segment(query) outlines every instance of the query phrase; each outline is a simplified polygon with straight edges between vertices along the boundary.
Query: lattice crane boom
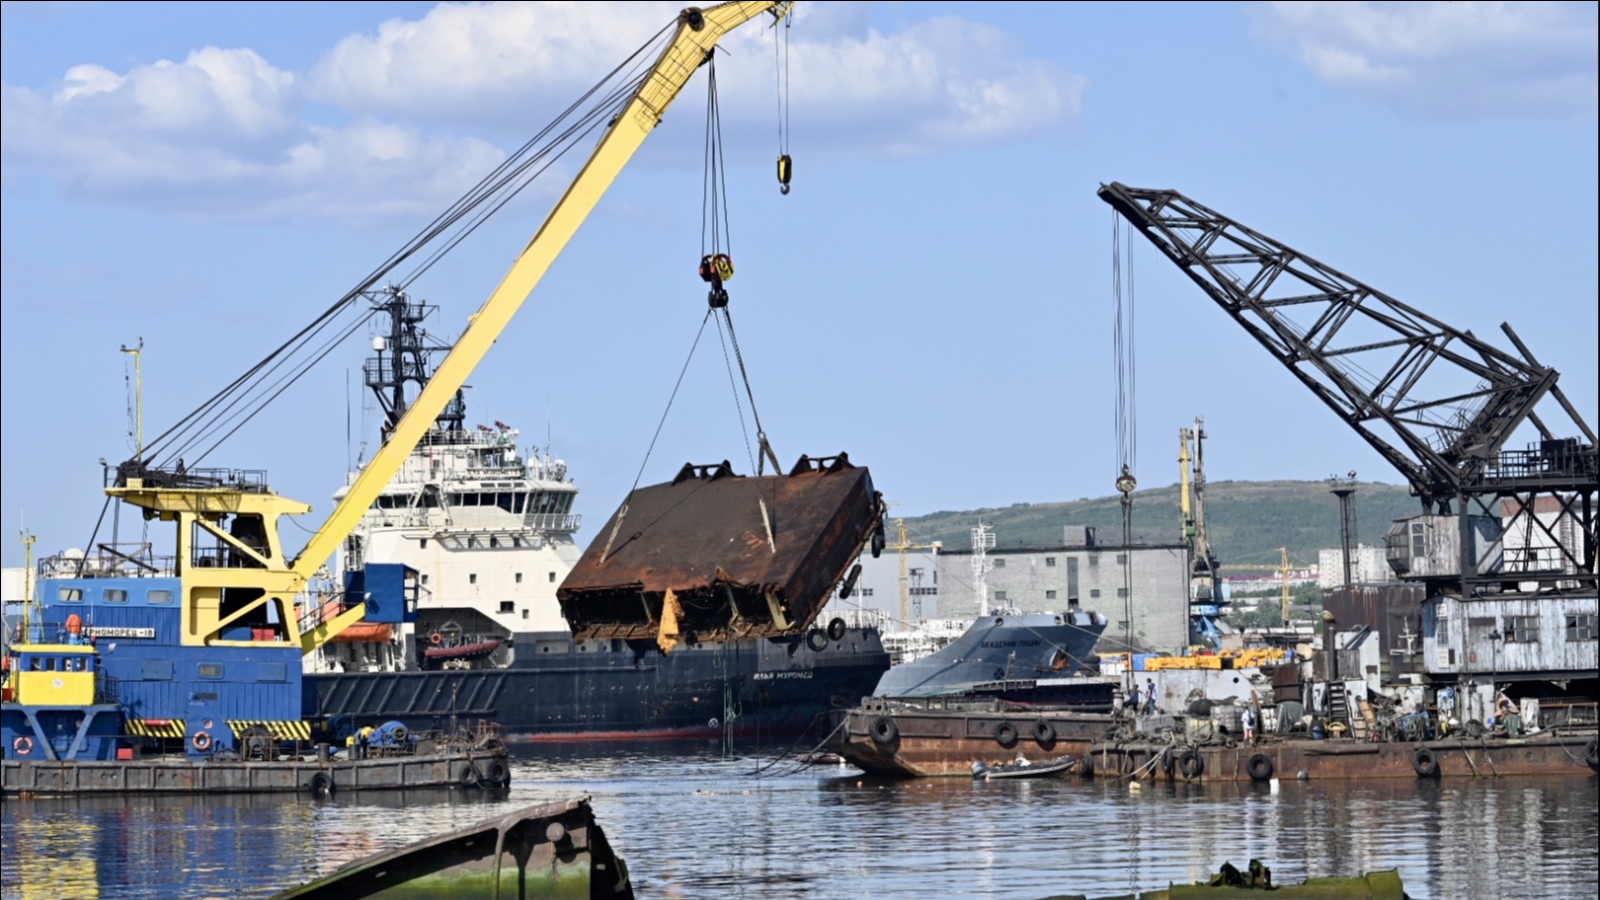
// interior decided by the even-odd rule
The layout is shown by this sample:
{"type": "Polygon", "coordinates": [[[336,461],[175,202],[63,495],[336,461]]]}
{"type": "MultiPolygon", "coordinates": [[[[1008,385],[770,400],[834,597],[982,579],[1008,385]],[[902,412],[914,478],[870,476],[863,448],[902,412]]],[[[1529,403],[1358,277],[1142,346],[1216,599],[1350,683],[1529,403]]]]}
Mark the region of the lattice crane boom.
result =
{"type": "Polygon", "coordinates": [[[1425,506],[1446,512],[1453,497],[1482,490],[1581,489],[1595,480],[1594,433],[1556,387],[1558,372],[1535,361],[1515,340],[1522,355],[1513,354],[1447,324],[1329,266],[1171,190],[1139,189],[1116,183],[1101,186],[1099,194],[1407,478],[1425,506]],[[1541,460],[1505,459],[1504,445],[1520,425],[1531,420],[1549,446],[1540,448],[1541,460]],[[1589,446],[1552,432],[1533,409],[1552,392],[1589,446]]]}

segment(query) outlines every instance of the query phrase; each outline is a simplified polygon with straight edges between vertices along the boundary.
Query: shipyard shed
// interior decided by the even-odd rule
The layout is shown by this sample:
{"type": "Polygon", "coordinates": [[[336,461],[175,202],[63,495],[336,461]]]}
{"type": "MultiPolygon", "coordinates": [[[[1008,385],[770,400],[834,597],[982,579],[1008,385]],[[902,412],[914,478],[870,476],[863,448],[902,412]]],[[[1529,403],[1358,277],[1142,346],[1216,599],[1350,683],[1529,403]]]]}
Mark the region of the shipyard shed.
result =
{"type": "Polygon", "coordinates": [[[1423,648],[1429,675],[1438,680],[1485,675],[1502,681],[1541,679],[1595,678],[1600,665],[1600,641],[1597,636],[1600,602],[1595,595],[1530,597],[1526,595],[1503,598],[1467,600],[1440,594],[1422,604],[1423,648]]]}
{"type": "MultiPolygon", "coordinates": [[[[1013,606],[1020,612],[1059,612],[1074,608],[1099,613],[1109,621],[1095,652],[1122,652],[1125,632],[1131,631],[1136,652],[1178,652],[1188,645],[1188,554],[1183,544],[1137,543],[1128,546],[1100,542],[1091,526],[1066,527],[1060,544],[1052,546],[1007,545],[1005,534],[997,532],[998,545],[986,553],[991,567],[986,575],[991,609],[1013,606]],[[1123,558],[1130,560],[1131,595],[1124,584],[1123,558]]],[[[909,551],[906,556],[911,619],[924,618],[973,618],[978,610],[970,548],[909,551]]],[[[892,543],[877,560],[863,555],[857,594],[849,602],[897,615],[900,601],[900,557],[892,543]]]]}
{"type": "MultiPolygon", "coordinates": [[[[1324,593],[1323,610],[1333,615],[1335,626],[1340,633],[1363,628],[1377,634],[1380,672],[1386,684],[1403,674],[1425,671],[1422,641],[1422,608],[1426,588],[1418,583],[1400,583],[1392,582],[1337,587],[1324,593]]],[[[1351,671],[1341,658],[1340,672],[1351,671]]]]}

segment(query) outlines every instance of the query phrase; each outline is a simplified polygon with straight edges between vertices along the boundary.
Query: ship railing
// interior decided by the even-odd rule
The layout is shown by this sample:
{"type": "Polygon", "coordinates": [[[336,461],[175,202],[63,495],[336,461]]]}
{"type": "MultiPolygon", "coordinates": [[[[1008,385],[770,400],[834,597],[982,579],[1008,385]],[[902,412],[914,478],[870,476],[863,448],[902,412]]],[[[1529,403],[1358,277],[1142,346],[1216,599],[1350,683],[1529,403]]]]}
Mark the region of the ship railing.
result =
{"type": "Polygon", "coordinates": [[[297,620],[299,632],[303,634],[347,611],[350,607],[346,594],[342,591],[333,591],[303,598],[299,605],[300,609],[297,620]]]}
{"type": "Polygon", "coordinates": [[[109,467],[104,470],[104,487],[125,486],[128,478],[140,478],[145,487],[194,490],[223,489],[249,493],[265,493],[269,491],[267,473],[265,469],[186,468],[181,462],[172,468],[159,468],[142,463],[125,463],[117,467],[109,467]]]}
{"type": "Polygon", "coordinates": [[[94,578],[170,577],[176,577],[177,569],[175,556],[160,556],[148,553],[118,551],[107,545],[101,545],[101,552],[95,554],[63,553],[46,557],[37,562],[37,576],[41,579],[94,578]]]}

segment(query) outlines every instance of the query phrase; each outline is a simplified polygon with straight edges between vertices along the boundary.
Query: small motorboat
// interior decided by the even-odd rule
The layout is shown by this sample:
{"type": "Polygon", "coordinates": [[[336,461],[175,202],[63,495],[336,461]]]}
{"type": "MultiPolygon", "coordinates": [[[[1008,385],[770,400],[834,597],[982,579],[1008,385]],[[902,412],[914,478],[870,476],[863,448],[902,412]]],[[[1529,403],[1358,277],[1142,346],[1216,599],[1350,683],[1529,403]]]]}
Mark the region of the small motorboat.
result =
{"type": "Polygon", "coordinates": [[[1043,778],[1063,776],[1076,767],[1077,759],[1072,756],[1063,756],[1041,762],[1033,763],[1020,754],[1013,763],[991,764],[981,760],[975,761],[972,765],[972,775],[975,780],[988,780],[1018,778],[1043,778]]]}

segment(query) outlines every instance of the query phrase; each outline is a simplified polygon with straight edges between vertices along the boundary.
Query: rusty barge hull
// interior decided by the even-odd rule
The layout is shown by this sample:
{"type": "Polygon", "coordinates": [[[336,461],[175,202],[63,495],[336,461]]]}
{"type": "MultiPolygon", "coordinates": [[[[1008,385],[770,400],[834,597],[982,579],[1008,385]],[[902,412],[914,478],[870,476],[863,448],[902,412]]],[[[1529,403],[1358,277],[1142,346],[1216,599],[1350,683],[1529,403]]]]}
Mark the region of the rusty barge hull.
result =
{"type": "Polygon", "coordinates": [[[1083,757],[1119,723],[1114,715],[1055,710],[1008,709],[1003,702],[933,698],[913,703],[891,703],[878,698],[844,714],[826,747],[848,762],[871,774],[895,777],[970,777],[974,760],[1009,761],[1020,752],[1035,761],[1066,755],[1083,757]]]}
{"type": "Polygon", "coordinates": [[[787,475],[739,477],[727,462],[710,466],[686,465],[672,482],[636,489],[596,536],[556,593],[563,612],[577,641],[617,639],[696,643],[804,634],[869,540],[881,549],[883,505],[866,468],[854,466],[844,453],[816,460],[803,456],[787,475]]]}
{"type": "Polygon", "coordinates": [[[275,793],[308,793],[319,797],[347,791],[429,788],[500,788],[509,782],[509,753],[504,747],[424,756],[394,756],[358,760],[190,761],[179,757],[120,761],[62,761],[5,760],[0,771],[0,785],[5,795],[22,794],[50,795],[155,793],[166,794],[275,793]]]}
{"type": "Polygon", "coordinates": [[[1184,774],[1182,750],[1173,751],[1170,775],[1164,757],[1168,750],[1165,744],[1096,744],[1089,752],[1090,765],[1097,777],[1124,777],[1138,769],[1142,778],[1170,777],[1178,780],[1247,782],[1273,779],[1346,780],[1377,778],[1483,777],[1561,775],[1596,771],[1585,757],[1595,738],[1593,734],[1557,736],[1542,735],[1519,739],[1441,740],[1418,743],[1385,743],[1348,740],[1284,740],[1252,747],[1204,746],[1191,751],[1199,760],[1197,775],[1184,774]]]}
{"type": "Polygon", "coordinates": [[[973,761],[1008,761],[1020,753],[1035,761],[1065,755],[1080,757],[1080,777],[1124,777],[1137,770],[1143,778],[1170,777],[1189,780],[1261,781],[1273,778],[1339,779],[1548,775],[1597,771],[1595,734],[1543,735],[1517,739],[1442,740],[1419,743],[1384,743],[1349,740],[1271,739],[1256,747],[1205,746],[1190,748],[1199,772],[1185,775],[1184,747],[1145,741],[1112,741],[1110,735],[1127,727],[1128,720],[1117,715],[1019,708],[1001,701],[980,702],[967,698],[931,698],[912,702],[873,698],[841,716],[826,747],[867,773],[892,777],[970,777],[973,761]]]}

